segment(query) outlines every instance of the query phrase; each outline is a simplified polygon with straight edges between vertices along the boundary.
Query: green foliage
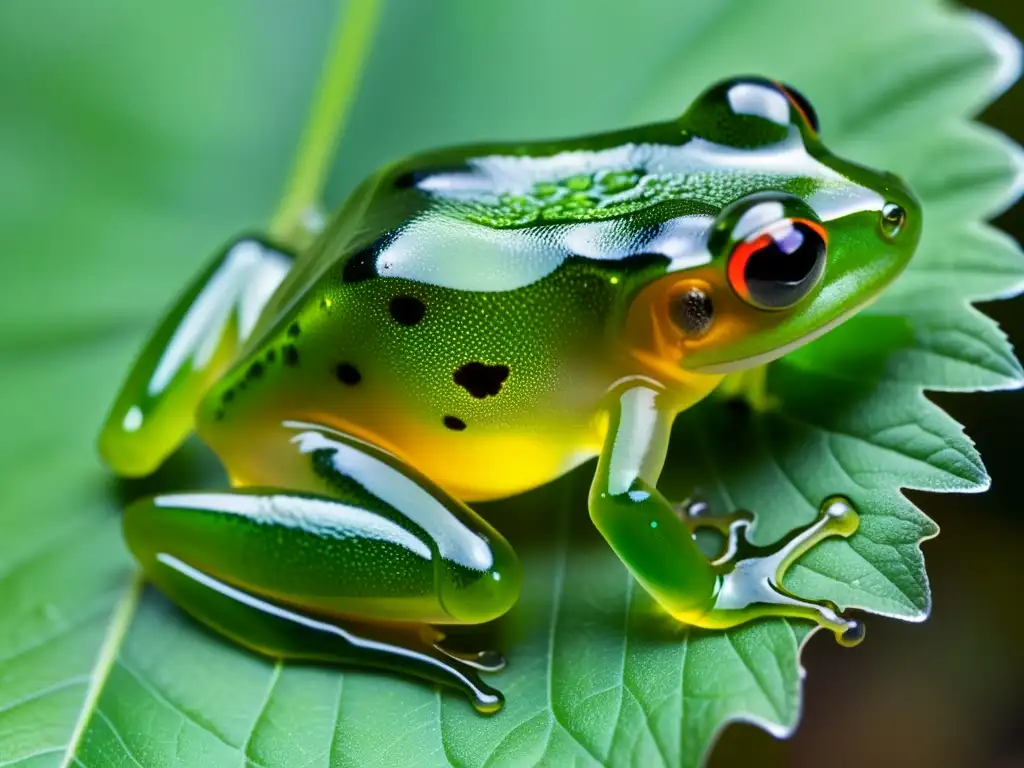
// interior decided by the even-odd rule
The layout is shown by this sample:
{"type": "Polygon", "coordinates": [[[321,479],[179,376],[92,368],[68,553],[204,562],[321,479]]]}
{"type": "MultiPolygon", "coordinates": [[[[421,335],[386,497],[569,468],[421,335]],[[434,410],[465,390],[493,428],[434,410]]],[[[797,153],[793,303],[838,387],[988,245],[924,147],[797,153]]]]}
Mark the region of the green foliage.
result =
{"type": "MultiPolygon", "coordinates": [[[[503,714],[483,720],[458,696],[382,674],[274,665],[238,650],[195,626],[151,589],[140,593],[118,531],[122,502],[146,490],[213,484],[208,456],[190,451],[149,484],[113,485],[94,457],[93,437],[121,377],[159,311],[208,254],[235,232],[269,219],[299,134],[333,11],[329,4],[237,0],[148,4],[12,0],[0,6],[0,79],[6,103],[0,133],[4,270],[0,332],[0,460],[0,766],[108,765],[391,765],[414,758],[421,765],[635,764],[698,766],[722,725],[742,718],[784,735],[794,728],[800,708],[799,650],[811,627],[779,619],[718,634],[688,630],[661,619],[585,519],[586,472],[485,510],[522,553],[527,575],[523,600],[499,628],[511,667],[495,679],[510,700],[503,714]]],[[[802,558],[788,582],[796,591],[875,613],[921,621],[931,605],[919,543],[937,530],[898,490],[981,491],[989,482],[979,457],[956,423],[926,399],[921,390],[988,390],[1020,386],[1023,374],[1001,332],[967,302],[1006,297],[1024,288],[1024,264],[1016,244],[980,222],[1017,199],[1021,160],[1014,144],[966,120],[1017,77],[1017,45],[987,22],[927,0],[841,2],[636,0],[625,14],[616,3],[391,0],[346,133],[329,197],[335,203],[366,171],[400,154],[465,140],[550,137],[617,127],[676,115],[709,82],[728,73],[759,72],[792,82],[816,104],[827,143],[838,152],[905,175],[924,201],[927,220],[922,248],[906,274],[869,311],[769,369],[768,387],[783,407],[761,415],[709,402],[680,419],[665,489],[679,497],[697,484],[718,508],[749,507],[758,512],[755,539],[766,544],[811,519],[825,494],[849,495],[863,514],[862,528],[850,541],[829,541],[802,558]]]]}

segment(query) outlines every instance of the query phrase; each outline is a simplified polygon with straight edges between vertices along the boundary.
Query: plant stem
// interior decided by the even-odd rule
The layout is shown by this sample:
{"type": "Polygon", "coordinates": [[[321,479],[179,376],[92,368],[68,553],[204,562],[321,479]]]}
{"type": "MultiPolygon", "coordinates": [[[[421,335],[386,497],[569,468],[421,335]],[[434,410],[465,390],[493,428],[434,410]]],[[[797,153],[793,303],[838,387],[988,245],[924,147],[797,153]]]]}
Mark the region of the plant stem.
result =
{"type": "Polygon", "coordinates": [[[348,109],[353,99],[378,18],[382,0],[342,0],[343,8],[339,12],[318,87],[283,195],[269,227],[270,236],[284,244],[295,245],[307,239],[310,233],[309,221],[316,213],[336,147],[343,130],[348,109]]]}

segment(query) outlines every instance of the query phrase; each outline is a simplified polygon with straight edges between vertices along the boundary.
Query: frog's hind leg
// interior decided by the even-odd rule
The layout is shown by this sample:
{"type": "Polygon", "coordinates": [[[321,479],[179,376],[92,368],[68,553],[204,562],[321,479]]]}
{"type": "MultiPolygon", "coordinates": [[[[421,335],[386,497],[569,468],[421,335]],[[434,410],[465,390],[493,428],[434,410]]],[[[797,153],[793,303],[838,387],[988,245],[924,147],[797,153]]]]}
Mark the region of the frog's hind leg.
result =
{"type": "Polygon", "coordinates": [[[230,366],[253,329],[259,315],[293,264],[293,257],[255,238],[241,238],[223,250],[172,305],[136,360],[106,420],[99,439],[100,454],[117,474],[140,477],[154,471],[192,432],[194,411],[207,390],[230,366]]]}
{"type": "Polygon", "coordinates": [[[454,656],[437,645],[418,642],[418,633],[323,617],[299,611],[246,590],[235,587],[171,555],[159,552],[147,570],[164,592],[202,622],[241,645],[264,655],[287,660],[338,663],[376,667],[407,674],[461,689],[467,693],[476,709],[487,714],[499,711],[503,702],[502,693],[480,681],[476,670],[495,671],[502,665],[487,666],[454,656]]]}
{"type": "Polygon", "coordinates": [[[282,658],[316,659],[399,670],[463,689],[481,712],[498,709],[501,695],[481,682],[477,672],[499,670],[504,663],[496,652],[469,654],[446,649],[436,625],[485,623],[504,614],[517,599],[522,571],[509,544],[473,511],[390,454],[346,435],[313,425],[291,424],[279,438],[282,450],[274,464],[305,491],[250,487],[227,491],[166,494],[134,503],[127,511],[124,524],[127,541],[148,576],[179,605],[209,626],[249,647],[282,658]]]}

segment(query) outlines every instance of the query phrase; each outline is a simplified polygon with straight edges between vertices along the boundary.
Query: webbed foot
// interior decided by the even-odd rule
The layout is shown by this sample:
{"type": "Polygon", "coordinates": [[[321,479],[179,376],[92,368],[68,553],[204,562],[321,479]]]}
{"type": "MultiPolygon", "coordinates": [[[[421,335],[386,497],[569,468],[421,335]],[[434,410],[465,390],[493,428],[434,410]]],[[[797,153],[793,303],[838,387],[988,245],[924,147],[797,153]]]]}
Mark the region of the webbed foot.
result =
{"type": "Polygon", "coordinates": [[[833,632],[841,645],[850,646],[858,645],[865,637],[865,627],[861,622],[843,616],[831,601],[805,599],[791,593],[782,586],[782,580],[793,563],[803,554],[823,540],[834,536],[849,537],[858,529],[859,516],[848,501],[840,497],[832,497],[823,502],[818,520],[793,536],[776,550],[765,555],[740,558],[734,556],[741,543],[735,538],[742,531],[745,545],[749,517],[739,517],[729,526],[731,558],[720,558],[713,563],[724,566],[713,606],[700,625],[727,627],[764,616],[783,616],[808,619],[833,632]]]}
{"type": "Polygon", "coordinates": [[[161,554],[156,559],[159,569],[151,569],[149,574],[166,593],[183,605],[194,617],[242,645],[267,656],[293,661],[334,662],[382,668],[419,677],[462,690],[479,713],[492,714],[500,710],[504,702],[501,692],[482,681],[477,672],[497,671],[500,654],[490,651],[473,654],[456,654],[439,646],[423,642],[423,634],[400,627],[382,626],[308,616],[223,582],[169,555],[161,554]]]}

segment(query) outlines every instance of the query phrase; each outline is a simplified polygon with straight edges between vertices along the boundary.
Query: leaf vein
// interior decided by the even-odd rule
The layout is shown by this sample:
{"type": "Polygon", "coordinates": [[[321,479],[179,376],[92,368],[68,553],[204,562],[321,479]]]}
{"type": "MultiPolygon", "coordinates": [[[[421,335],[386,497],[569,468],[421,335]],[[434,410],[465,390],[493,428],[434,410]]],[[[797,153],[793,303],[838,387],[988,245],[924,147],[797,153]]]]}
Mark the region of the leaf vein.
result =
{"type": "Polygon", "coordinates": [[[560,534],[557,548],[559,555],[554,574],[552,592],[553,596],[549,624],[549,637],[546,670],[548,702],[552,717],[551,726],[548,731],[544,752],[546,753],[551,741],[555,724],[563,731],[598,764],[603,763],[587,745],[583,744],[564,723],[556,703],[553,690],[554,682],[553,672],[555,655],[554,649],[568,558],[568,516],[564,512],[561,516],[560,534]]]}
{"type": "Polygon", "coordinates": [[[127,744],[119,731],[107,715],[98,708],[93,711],[99,718],[106,723],[112,734],[124,751],[125,755],[139,768],[144,768],[127,744]]]}
{"type": "Polygon", "coordinates": [[[750,673],[752,678],[757,684],[763,695],[765,700],[773,710],[776,724],[782,721],[782,709],[781,705],[777,703],[771,694],[767,683],[763,678],[757,665],[751,663],[740,651],[736,644],[732,632],[727,630],[722,633],[725,638],[727,643],[739,661],[747,668],[750,673]]]}
{"type": "Polygon", "coordinates": [[[75,754],[93,713],[101,714],[97,705],[134,615],[139,602],[143,583],[141,573],[136,572],[130,581],[121,599],[112,612],[107,634],[100,648],[83,704],[65,752],[61,767],[66,768],[75,754]]]}
{"type": "Polygon", "coordinates": [[[20,707],[47,696],[78,684],[85,683],[90,679],[88,675],[78,675],[36,690],[19,698],[0,706],[0,715],[10,712],[20,707]]]}
{"type": "Polygon", "coordinates": [[[256,762],[250,753],[252,742],[258,728],[266,713],[272,698],[274,690],[279,680],[283,666],[282,660],[275,660],[264,697],[245,742],[241,750],[246,759],[256,762]]]}
{"type": "Polygon", "coordinates": [[[202,722],[190,712],[174,701],[164,692],[142,674],[122,659],[117,665],[130,676],[148,693],[158,702],[163,704],[180,716],[182,720],[193,724],[201,730],[210,734],[220,742],[234,751],[240,751],[236,745],[230,743],[210,725],[202,722]]]}
{"type": "Polygon", "coordinates": [[[41,749],[31,753],[14,758],[8,761],[0,762],[0,768],[7,768],[32,759],[50,754],[54,754],[63,752],[64,748],[60,746],[55,746],[41,749]]]}

